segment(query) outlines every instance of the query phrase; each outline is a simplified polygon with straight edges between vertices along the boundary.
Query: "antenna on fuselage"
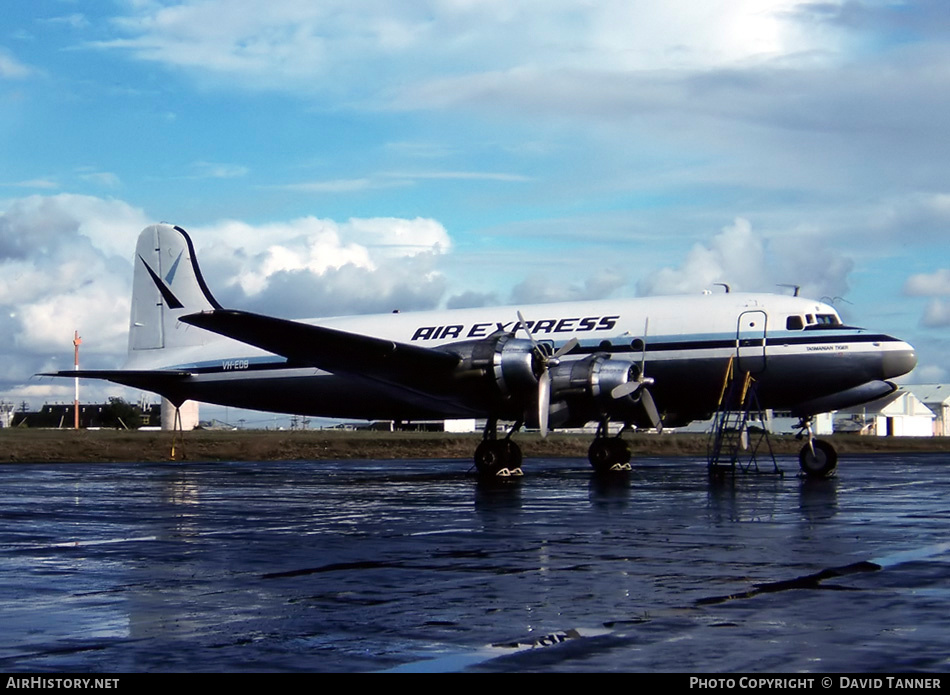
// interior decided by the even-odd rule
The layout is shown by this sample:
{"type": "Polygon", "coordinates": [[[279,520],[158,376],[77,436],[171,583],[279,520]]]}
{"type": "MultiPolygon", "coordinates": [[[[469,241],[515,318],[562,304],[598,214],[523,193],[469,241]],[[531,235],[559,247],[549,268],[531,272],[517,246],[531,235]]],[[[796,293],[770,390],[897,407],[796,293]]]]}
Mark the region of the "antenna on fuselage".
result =
{"type": "Polygon", "coordinates": [[[793,288],[793,297],[798,297],[800,292],[801,286],[796,284],[777,283],[777,286],[782,287],[793,288]]]}
{"type": "Polygon", "coordinates": [[[718,283],[713,283],[714,285],[723,287],[725,291],[726,294],[730,293],[730,288],[729,284],[720,282],[716,282],[718,283]]]}

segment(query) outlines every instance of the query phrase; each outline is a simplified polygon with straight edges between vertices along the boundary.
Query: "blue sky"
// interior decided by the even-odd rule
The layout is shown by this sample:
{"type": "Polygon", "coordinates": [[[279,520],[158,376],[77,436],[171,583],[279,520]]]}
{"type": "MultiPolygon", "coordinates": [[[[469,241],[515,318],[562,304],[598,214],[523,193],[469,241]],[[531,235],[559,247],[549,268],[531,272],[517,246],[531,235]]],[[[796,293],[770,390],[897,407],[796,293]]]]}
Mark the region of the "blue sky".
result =
{"type": "Polygon", "coordinates": [[[140,228],[154,221],[171,221],[191,231],[210,284],[224,304],[291,317],[466,305],[697,292],[720,280],[742,290],[771,290],[778,282],[802,284],[805,295],[834,297],[846,319],[911,340],[922,356],[914,381],[950,381],[950,118],[950,12],[944,2],[741,0],[686,1],[436,0],[396,3],[378,0],[120,0],[95,2],[3,0],[0,65],[0,396],[11,401],[69,401],[72,386],[29,378],[36,371],[70,366],[72,330],[84,336],[84,367],[116,367],[124,357],[132,251],[140,228]]]}

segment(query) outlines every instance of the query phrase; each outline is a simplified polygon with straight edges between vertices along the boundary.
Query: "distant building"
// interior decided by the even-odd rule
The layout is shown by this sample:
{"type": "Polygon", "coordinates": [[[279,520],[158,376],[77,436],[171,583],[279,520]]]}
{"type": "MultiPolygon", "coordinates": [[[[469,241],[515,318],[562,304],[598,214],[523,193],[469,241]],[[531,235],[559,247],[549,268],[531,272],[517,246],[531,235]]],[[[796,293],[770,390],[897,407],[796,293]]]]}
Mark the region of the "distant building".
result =
{"type": "Polygon", "coordinates": [[[452,433],[469,433],[477,431],[477,425],[475,417],[468,419],[452,419],[444,421],[444,431],[452,433]]]}
{"type": "MultiPolygon", "coordinates": [[[[801,422],[801,418],[793,416],[790,411],[771,411],[769,431],[774,434],[798,434],[801,430],[796,426],[801,422]]],[[[813,416],[811,425],[813,434],[817,436],[831,435],[835,431],[832,413],[819,413],[813,416]]]]}
{"type": "Polygon", "coordinates": [[[930,437],[934,435],[934,426],[935,414],[910,391],[899,389],[893,393],[865,404],[838,411],[836,418],[836,430],[857,432],[874,436],[930,437]]]}
{"type": "Polygon", "coordinates": [[[907,385],[902,388],[912,393],[934,413],[933,430],[934,436],[950,436],[950,384],[925,384],[923,385],[907,385]]]}
{"type": "MultiPolygon", "coordinates": [[[[79,421],[80,428],[122,428],[135,429],[141,426],[153,426],[161,423],[159,405],[146,406],[144,410],[138,405],[130,404],[115,398],[113,402],[100,404],[80,404],[79,421]]],[[[73,428],[75,419],[74,404],[45,404],[39,411],[30,411],[22,410],[12,413],[10,426],[16,426],[46,428],[73,428]]]]}
{"type": "Polygon", "coordinates": [[[15,413],[15,405],[7,403],[0,403],[0,428],[8,428],[12,426],[14,411],[15,413]]]}
{"type": "MultiPolygon", "coordinates": [[[[797,434],[801,431],[798,425],[801,421],[800,417],[793,416],[789,411],[771,410],[764,410],[765,420],[752,419],[751,425],[764,427],[769,433],[777,435],[797,434]]],[[[817,436],[823,436],[832,434],[834,430],[832,417],[832,413],[820,413],[813,417],[811,425],[813,434],[817,436]]],[[[712,426],[712,419],[695,421],[683,427],[676,428],[675,432],[690,433],[710,433],[712,426]]]]}

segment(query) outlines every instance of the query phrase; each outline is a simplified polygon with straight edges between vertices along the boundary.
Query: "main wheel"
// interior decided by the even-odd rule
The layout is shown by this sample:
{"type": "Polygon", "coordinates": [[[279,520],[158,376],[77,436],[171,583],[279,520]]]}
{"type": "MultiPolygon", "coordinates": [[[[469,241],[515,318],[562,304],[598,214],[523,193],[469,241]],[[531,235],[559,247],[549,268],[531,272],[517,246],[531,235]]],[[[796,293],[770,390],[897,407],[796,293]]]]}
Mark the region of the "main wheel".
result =
{"type": "Polygon", "coordinates": [[[800,468],[810,478],[821,478],[829,476],[836,468],[838,456],[833,446],[824,440],[815,439],[812,443],[815,452],[812,454],[812,447],[807,444],[803,446],[799,454],[800,468]]]}
{"type": "Polygon", "coordinates": [[[629,463],[631,455],[628,445],[624,440],[617,438],[596,438],[592,443],[589,449],[588,455],[590,463],[597,473],[603,473],[611,471],[617,464],[624,465],[629,463]]]}
{"type": "Polygon", "coordinates": [[[497,440],[483,440],[476,449],[474,457],[475,466],[480,475],[489,476],[496,476],[505,469],[512,470],[520,468],[522,460],[522,453],[519,446],[514,442],[508,439],[501,439],[497,440]]]}

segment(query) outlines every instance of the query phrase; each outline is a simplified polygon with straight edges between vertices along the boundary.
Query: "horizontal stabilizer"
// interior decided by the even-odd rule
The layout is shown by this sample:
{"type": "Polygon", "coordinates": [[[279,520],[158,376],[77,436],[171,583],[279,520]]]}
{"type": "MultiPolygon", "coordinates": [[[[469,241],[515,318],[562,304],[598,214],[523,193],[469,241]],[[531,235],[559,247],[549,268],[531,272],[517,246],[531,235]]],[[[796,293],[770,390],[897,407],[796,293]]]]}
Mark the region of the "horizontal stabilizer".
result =
{"type": "Polygon", "coordinates": [[[287,358],[294,363],[315,367],[333,373],[354,375],[390,383],[411,386],[421,389],[434,378],[450,375],[461,359],[451,353],[294,321],[234,310],[216,310],[187,315],[179,319],[183,322],[246,343],[287,358]]]}
{"type": "Polygon", "coordinates": [[[179,404],[185,400],[183,389],[186,381],[192,376],[190,372],[185,371],[165,370],[65,370],[49,373],[42,373],[37,376],[43,376],[102,379],[128,386],[158,393],[175,403],[179,404]]]}

